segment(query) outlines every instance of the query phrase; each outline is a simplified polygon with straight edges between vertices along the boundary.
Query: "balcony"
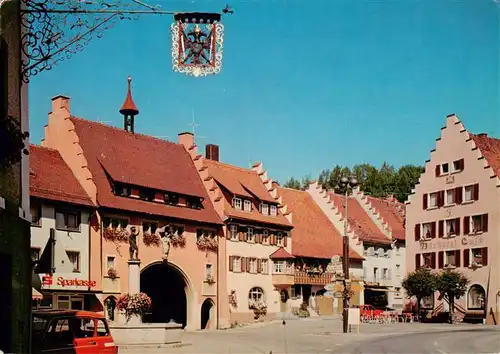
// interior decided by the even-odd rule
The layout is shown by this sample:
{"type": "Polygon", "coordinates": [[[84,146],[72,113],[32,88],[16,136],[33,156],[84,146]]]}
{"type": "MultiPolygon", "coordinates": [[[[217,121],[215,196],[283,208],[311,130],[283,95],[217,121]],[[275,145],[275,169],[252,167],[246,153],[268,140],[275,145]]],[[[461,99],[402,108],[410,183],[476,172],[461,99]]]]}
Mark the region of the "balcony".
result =
{"type": "Polygon", "coordinates": [[[332,282],[333,273],[323,272],[325,273],[316,273],[301,271],[295,271],[294,280],[296,284],[315,285],[325,285],[332,282]]]}
{"type": "Polygon", "coordinates": [[[290,269],[284,272],[273,272],[272,275],[272,283],[275,285],[292,285],[296,282],[294,282],[294,278],[293,269],[290,269]]]}
{"type": "Polygon", "coordinates": [[[120,278],[118,277],[114,279],[105,276],[102,280],[102,287],[103,293],[120,293],[120,278]]]}

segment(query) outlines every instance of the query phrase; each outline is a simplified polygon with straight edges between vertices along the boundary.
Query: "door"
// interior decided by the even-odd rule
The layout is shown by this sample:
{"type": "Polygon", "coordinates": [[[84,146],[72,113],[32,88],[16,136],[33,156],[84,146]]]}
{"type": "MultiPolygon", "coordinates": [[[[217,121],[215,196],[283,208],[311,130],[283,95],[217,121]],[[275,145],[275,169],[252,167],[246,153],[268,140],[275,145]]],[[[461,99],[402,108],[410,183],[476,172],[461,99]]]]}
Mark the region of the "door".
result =
{"type": "Polygon", "coordinates": [[[118,349],[115,344],[107,323],[104,319],[95,319],[96,329],[96,335],[97,347],[98,353],[103,354],[118,354],[118,349]]]}
{"type": "Polygon", "coordinates": [[[73,341],[76,354],[92,354],[100,352],[98,349],[98,343],[96,335],[96,327],[95,320],[91,318],[78,317],[70,318],[70,328],[74,335],[74,341],[73,341]]]}

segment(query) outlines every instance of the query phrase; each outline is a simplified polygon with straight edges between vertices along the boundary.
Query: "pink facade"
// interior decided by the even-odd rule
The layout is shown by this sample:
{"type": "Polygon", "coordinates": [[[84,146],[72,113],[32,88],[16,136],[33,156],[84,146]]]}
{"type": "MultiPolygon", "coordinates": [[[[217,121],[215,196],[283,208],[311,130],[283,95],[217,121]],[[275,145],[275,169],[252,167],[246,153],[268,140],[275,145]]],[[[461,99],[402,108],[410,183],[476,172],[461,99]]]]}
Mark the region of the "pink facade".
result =
{"type": "Polygon", "coordinates": [[[218,301],[219,293],[226,300],[225,279],[221,281],[217,246],[222,232],[222,223],[211,203],[187,149],[183,145],[169,142],[117,128],[73,117],[70,112],[69,97],[59,96],[53,99],[51,112],[42,145],[58,150],[98,209],[91,218],[90,245],[90,278],[97,282],[97,290],[103,291],[100,300],[105,304],[107,299],[129,292],[128,266],[129,254],[128,236],[136,229],[141,272],[141,290],[149,294],[153,301],[153,309],[149,319],[153,322],[167,322],[173,320],[191,329],[216,328],[224,326],[226,322],[218,301]],[[172,227],[176,238],[167,245],[164,236],[168,227],[172,227]],[[204,239],[211,244],[211,249],[203,248],[204,239]]]}
{"type": "MultiPolygon", "coordinates": [[[[406,246],[407,272],[411,272],[422,266],[427,266],[436,271],[448,268],[455,268],[471,279],[466,296],[457,301],[456,315],[469,319],[481,320],[487,314],[488,323],[498,323],[500,308],[500,261],[496,255],[500,250],[500,181],[498,177],[498,158],[500,154],[500,141],[481,135],[472,135],[464,127],[456,115],[449,115],[441,132],[441,136],[437,139],[435,149],[431,151],[430,160],[426,162],[426,168],[407,203],[406,210],[406,246]]],[[[448,309],[447,304],[439,302],[436,294],[434,298],[424,299],[424,306],[433,310],[434,314],[448,309]]]]}

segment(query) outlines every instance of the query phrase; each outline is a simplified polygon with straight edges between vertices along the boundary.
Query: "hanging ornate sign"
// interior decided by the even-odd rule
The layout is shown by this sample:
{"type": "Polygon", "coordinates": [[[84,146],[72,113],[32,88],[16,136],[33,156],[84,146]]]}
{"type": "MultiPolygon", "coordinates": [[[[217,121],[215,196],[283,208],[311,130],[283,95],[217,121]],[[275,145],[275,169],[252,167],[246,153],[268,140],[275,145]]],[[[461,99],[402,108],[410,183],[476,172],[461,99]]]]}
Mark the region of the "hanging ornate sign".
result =
{"type": "Polygon", "coordinates": [[[221,15],[216,13],[179,13],[174,16],[174,22],[171,26],[172,34],[172,62],[174,71],[197,77],[217,74],[221,71],[223,43],[224,26],[220,23],[221,15]]]}

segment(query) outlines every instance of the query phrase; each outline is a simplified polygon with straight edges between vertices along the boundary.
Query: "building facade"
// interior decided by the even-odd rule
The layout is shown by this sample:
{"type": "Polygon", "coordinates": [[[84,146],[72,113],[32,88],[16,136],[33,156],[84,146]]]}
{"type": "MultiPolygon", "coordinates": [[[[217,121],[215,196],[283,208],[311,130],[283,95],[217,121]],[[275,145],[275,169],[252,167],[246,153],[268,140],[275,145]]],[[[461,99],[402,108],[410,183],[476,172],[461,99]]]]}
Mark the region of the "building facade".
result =
{"type": "Polygon", "coordinates": [[[103,311],[95,294],[97,281],[90,276],[90,227],[89,222],[95,209],[94,204],[79,183],[57,150],[31,145],[30,150],[30,172],[31,251],[32,260],[38,263],[35,269],[41,278],[42,283],[41,292],[43,299],[33,301],[33,307],[37,309],[67,309],[103,311]]]}
{"type": "MultiPolygon", "coordinates": [[[[406,208],[407,214],[407,273],[424,266],[437,271],[444,269],[456,269],[466,275],[470,280],[466,295],[457,301],[456,315],[468,320],[487,318],[487,323],[499,323],[500,280],[499,263],[494,255],[499,252],[500,240],[500,187],[500,140],[489,137],[485,134],[474,135],[469,133],[456,115],[449,115],[428,161],[413,194],[409,197],[406,208]]],[[[432,310],[433,314],[448,310],[447,304],[440,301],[436,295],[423,300],[423,307],[432,310]]]]}
{"type": "MultiPolygon", "coordinates": [[[[364,257],[363,264],[363,269],[360,275],[363,279],[364,289],[363,300],[359,303],[372,305],[376,307],[387,307],[395,309],[402,309],[403,299],[403,294],[400,290],[396,291],[401,282],[399,276],[395,282],[395,275],[403,275],[401,265],[405,264],[405,253],[401,252],[402,240],[398,241],[385,225],[388,224],[379,213],[374,210],[369,201],[358,189],[347,199],[348,233],[352,249],[364,257]]],[[[315,201],[339,232],[343,234],[345,213],[345,196],[324,190],[316,182],[311,184],[307,190],[315,201]]]]}
{"type": "Polygon", "coordinates": [[[227,321],[218,304],[220,294],[226,300],[225,277],[220,276],[218,249],[222,222],[212,206],[193,162],[183,145],[135,133],[134,119],[139,113],[132,99],[129,80],[129,89],[126,100],[120,111],[124,119],[124,129],[117,128],[71,116],[69,98],[62,96],[55,97],[52,102],[52,109],[42,145],[58,150],[98,209],[90,219],[90,278],[96,281],[96,289],[102,292],[99,298],[110,320],[115,322],[121,318],[116,315],[116,302],[120,295],[128,293],[129,281],[136,282],[135,278],[129,279],[129,260],[138,258],[140,262],[140,289],[152,298],[152,312],[144,317],[142,321],[161,323],[173,321],[189,329],[219,328],[227,321]],[[131,245],[136,242],[138,249],[138,254],[131,245]]]}
{"type": "MultiPolygon", "coordinates": [[[[314,201],[310,194],[305,191],[278,187],[278,195],[286,206],[293,226],[292,251],[295,266],[294,283],[290,297],[290,301],[293,307],[298,308],[304,303],[308,304],[311,313],[320,315],[341,314],[343,309],[342,299],[334,297],[334,293],[342,291],[343,287],[342,283],[336,281],[336,275],[342,272],[343,239],[339,232],[314,201]]],[[[353,293],[351,300],[351,305],[359,305],[363,303],[362,261],[365,259],[351,248],[349,256],[349,272],[352,281],[351,286],[353,293]]]]}
{"type": "Polygon", "coordinates": [[[206,156],[198,155],[193,135],[186,135],[185,146],[197,163],[198,170],[215,209],[224,222],[225,247],[219,256],[226,261],[227,286],[229,299],[228,307],[231,324],[251,322],[256,318],[274,318],[278,314],[289,310],[287,302],[293,283],[293,257],[291,253],[291,233],[292,225],[280,209],[284,206],[277,200],[275,188],[260,164],[255,164],[251,170],[226,164],[219,161],[219,146],[210,144],[206,146],[206,156]],[[258,312],[263,306],[266,310],[264,314],[258,312]]]}
{"type": "Polygon", "coordinates": [[[7,352],[28,352],[30,343],[31,304],[32,290],[31,284],[32,266],[29,251],[30,247],[28,165],[28,156],[23,154],[21,150],[17,151],[12,139],[16,134],[29,131],[27,109],[27,85],[21,82],[21,48],[20,1],[13,0],[0,3],[0,67],[2,80],[0,94],[1,106],[0,121],[0,282],[2,289],[0,296],[0,350],[7,352]],[[21,162],[13,164],[4,160],[6,152],[21,156],[21,162]]]}

